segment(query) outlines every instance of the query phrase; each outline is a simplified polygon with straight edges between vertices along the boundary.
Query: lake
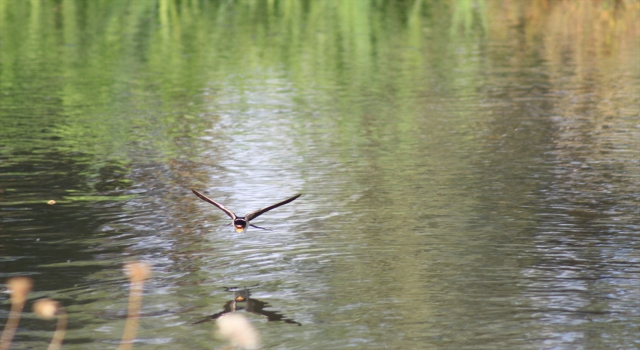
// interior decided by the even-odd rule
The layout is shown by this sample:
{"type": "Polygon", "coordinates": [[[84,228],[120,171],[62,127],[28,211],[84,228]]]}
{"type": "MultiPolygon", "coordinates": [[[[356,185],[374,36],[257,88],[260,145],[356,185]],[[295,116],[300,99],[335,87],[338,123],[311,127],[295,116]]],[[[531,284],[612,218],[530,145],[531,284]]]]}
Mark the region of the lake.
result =
{"type": "MultiPolygon", "coordinates": [[[[238,291],[251,292],[243,313],[261,335],[264,349],[630,349],[640,347],[640,4],[635,0],[572,1],[410,0],[244,1],[146,0],[136,1],[0,1],[0,282],[15,276],[29,276],[35,283],[13,342],[13,349],[44,348],[54,332],[55,320],[39,320],[30,310],[34,301],[46,297],[60,301],[70,316],[63,349],[111,349],[119,345],[126,319],[129,282],[122,268],[127,261],[145,261],[153,273],[146,283],[135,349],[222,349],[227,342],[216,335],[212,316],[229,310],[238,291]],[[236,234],[226,214],[192,194],[193,188],[242,215],[302,192],[302,197],[250,221],[263,228],[236,234]]],[[[0,323],[5,325],[10,308],[9,293],[0,293],[0,323]]]]}

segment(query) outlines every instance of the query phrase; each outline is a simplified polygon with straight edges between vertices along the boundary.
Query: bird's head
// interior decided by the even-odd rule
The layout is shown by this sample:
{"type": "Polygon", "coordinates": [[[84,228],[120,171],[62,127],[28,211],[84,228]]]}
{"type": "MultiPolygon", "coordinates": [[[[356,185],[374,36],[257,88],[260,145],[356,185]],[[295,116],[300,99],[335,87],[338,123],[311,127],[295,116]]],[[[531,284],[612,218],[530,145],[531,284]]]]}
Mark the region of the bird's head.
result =
{"type": "Polygon", "coordinates": [[[243,218],[236,218],[238,219],[234,220],[234,227],[237,233],[244,233],[247,227],[247,221],[243,218]]]}

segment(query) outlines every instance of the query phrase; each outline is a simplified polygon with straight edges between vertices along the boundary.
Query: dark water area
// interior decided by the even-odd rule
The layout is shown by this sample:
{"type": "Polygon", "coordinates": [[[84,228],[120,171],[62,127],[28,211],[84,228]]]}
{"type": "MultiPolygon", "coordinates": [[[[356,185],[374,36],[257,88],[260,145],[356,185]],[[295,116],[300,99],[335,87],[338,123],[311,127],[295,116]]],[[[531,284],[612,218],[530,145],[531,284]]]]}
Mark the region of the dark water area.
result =
{"type": "MultiPolygon", "coordinates": [[[[250,290],[252,301],[241,311],[261,334],[264,349],[631,349],[640,346],[640,98],[640,3],[636,1],[264,1],[42,1],[16,2],[0,0],[0,283],[13,276],[29,276],[35,283],[11,349],[45,348],[56,323],[39,319],[30,311],[34,300],[46,297],[60,301],[70,315],[63,349],[108,349],[119,345],[126,317],[129,285],[122,264],[139,260],[150,264],[153,276],[146,282],[136,349],[221,349],[228,343],[214,334],[215,322],[197,322],[233,309],[234,292],[250,290]],[[190,193],[193,187],[241,215],[302,192],[301,197],[252,221],[270,232],[253,228],[237,235],[223,212],[190,193]]],[[[10,310],[9,293],[0,293],[0,323],[5,324],[10,310]]]]}

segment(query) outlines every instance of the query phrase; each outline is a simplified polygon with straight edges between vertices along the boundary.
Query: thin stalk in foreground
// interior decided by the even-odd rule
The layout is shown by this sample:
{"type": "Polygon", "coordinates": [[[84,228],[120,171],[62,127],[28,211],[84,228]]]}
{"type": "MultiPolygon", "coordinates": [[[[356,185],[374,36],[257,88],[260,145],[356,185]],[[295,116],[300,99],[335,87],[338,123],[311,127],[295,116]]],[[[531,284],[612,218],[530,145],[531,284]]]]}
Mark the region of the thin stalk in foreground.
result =
{"type": "Polygon", "coordinates": [[[150,275],[150,269],[147,264],[140,262],[133,262],[125,264],[125,271],[130,280],[130,290],[128,308],[127,318],[119,350],[128,350],[132,349],[134,340],[137,332],[142,301],[142,297],[144,282],[150,275]]]}
{"type": "Polygon", "coordinates": [[[56,350],[60,349],[66,332],[68,317],[66,311],[56,301],[49,299],[42,299],[35,302],[33,307],[34,312],[40,317],[46,319],[51,319],[57,315],[58,319],[56,329],[47,350],[56,350]]]}
{"type": "Polygon", "coordinates": [[[7,322],[0,338],[0,350],[8,350],[11,344],[13,337],[15,334],[26,299],[27,296],[32,287],[32,279],[25,277],[12,277],[7,282],[7,286],[11,293],[10,300],[11,298],[11,308],[7,322]]]}

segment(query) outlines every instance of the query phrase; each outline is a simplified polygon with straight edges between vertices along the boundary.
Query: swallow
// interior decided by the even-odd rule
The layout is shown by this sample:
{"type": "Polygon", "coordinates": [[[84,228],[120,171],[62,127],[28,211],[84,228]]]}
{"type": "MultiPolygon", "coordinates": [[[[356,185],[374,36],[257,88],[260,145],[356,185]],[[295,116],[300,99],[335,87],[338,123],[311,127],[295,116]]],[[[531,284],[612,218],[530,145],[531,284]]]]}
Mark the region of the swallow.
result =
{"type": "Polygon", "coordinates": [[[301,194],[296,195],[287,199],[267,207],[263,208],[257,210],[247,214],[243,217],[238,216],[230,210],[223,205],[216,202],[195,190],[191,189],[194,194],[203,200],[215,206],[226,213],[233,221],[234,227],[237,233],[243,233],[247,230],[249,226],[260,229],[267,230],[266,228],[260,227],[249,223],[254,219],[266,212],[291,202],[298,198],[301,194]]]}

